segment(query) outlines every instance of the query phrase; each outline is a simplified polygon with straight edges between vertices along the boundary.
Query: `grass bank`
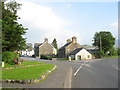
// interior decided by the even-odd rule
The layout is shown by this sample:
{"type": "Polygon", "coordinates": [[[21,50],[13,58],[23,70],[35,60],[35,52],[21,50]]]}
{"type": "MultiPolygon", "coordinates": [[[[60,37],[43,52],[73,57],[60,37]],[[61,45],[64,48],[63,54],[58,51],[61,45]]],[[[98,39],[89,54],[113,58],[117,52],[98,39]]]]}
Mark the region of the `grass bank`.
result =
{"type": "Polygon", "coordinates": [[[112,58],[116,58],[120,57],[120,56],[106,56],[101,58],[102,59],[112,58]]]}

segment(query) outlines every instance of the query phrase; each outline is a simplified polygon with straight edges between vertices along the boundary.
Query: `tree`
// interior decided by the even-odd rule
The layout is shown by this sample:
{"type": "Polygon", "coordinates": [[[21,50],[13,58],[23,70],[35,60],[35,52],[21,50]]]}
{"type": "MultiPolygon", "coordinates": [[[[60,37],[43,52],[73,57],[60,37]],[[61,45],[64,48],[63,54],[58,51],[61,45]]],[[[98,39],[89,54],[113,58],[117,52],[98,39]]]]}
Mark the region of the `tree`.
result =
{"type": "Polygon", "coordinates": [[[120,56],[120,48],[118,48],[117,51],[118,56],[120,56]]]}
{"type": "Polygon", "coordinates": [[[111,48],[112,50],[115,43],[115,39],[110,32],[106,31],[102,31],[98,33],[97,31],[94,36],[94,38],[93,36],[94,41],[93,45],[98,47],[100,50],[104,52],[104,54],[106,54],[111,51],[111,48]]]}
{"type": "Polygon", "coordinates": [[[56,41],[55,37],[52,43],[53,46],[57,49],[58,49],[57,43],[57,39],[56,41]]]}
{"type": "Polygon", "coordinates": [[[21,18],[17,16],[17,10],[19,10],[21,5],[21,4],[18,3],[14,1],[12,1],[10,2],[6,4],[5,5],[3,1],[2,6],[2,50],[5,51],[13,51],[20,50],[24,49],[26,45],[25,42],[26,44],[26,39],[22,37],[24,36],[22,35],[25,35],[27,28],[24,28],[21,23],[20,25],[17,21],[17,20],[21,18]]]}
{"type": "Polygon", "coordinates": [[[110,56],[117,55],[117,51],[115,47],[111,48],[111,50],[109,52],[109,54],[110,56]]]}

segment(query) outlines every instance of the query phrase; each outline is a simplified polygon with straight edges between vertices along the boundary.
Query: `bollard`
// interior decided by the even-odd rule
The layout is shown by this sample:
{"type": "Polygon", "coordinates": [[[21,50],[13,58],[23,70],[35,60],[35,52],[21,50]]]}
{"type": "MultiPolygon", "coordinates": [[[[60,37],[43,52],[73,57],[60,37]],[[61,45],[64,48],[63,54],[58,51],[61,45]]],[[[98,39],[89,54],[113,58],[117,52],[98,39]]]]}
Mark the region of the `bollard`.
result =
{"type": "Polygon", "coordinates": [[[71,61],[71,57],[69,55],[69,61],[71,61]]]}
{"type": "Polygon", "coordinates": [[[2,62],[2,67],[4,67],[4,62],[2,62]]]}

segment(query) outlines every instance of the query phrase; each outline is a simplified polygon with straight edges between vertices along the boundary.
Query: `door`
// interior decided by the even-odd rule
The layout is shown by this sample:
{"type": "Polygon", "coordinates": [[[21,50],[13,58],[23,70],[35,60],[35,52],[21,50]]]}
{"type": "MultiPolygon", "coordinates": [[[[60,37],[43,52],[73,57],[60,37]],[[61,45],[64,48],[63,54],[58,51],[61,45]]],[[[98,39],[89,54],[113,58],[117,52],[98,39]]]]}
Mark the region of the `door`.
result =
{"type": "Polygon", "coordinates": [[[81,60],[81,55],[78,55],[77,58],[77,60],[81,60]]]}

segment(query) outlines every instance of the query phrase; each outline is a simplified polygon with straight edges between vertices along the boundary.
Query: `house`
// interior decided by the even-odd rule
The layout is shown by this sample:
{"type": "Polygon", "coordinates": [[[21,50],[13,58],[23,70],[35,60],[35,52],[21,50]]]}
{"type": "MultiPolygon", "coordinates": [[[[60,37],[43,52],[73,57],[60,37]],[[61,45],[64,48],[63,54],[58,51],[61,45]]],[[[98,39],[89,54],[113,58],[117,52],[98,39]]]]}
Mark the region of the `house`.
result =
{"type": "Polygon", "coordinates": [[[84,48],[93,55],[95,55],[99,52],[99,48],[94,46],[88,45],[82,45],[80,46],[84,48]]]}
{"type": "Polygon", "coordinates": [[[76,60],[87,60],[92,59],[92,54],[88,52],[85,48],[78,48],[74,50],[70,53],[70,55],[71,59],[76,60]]]}
{"type": "Polygon", "coordinates": [[[35,56],[40,57],[42,55],[49,55],[50,56],[57,55],[57,51],[49,42],[48,44],[48,40],[49,39],[45,38],[43,43],[36,43],[34,44],[34,48],[35,56]]]}
{"type": "Polygon", "coordinates": [[[82,48],[81,47],[79,43],[77,43],[77,39],[74,35],[74,37],[72,37],[72,41],[69,39],[68,39],[66,44],[62,47],[60,48],[58,54],[59,58],[68,58],[70,53],[76,49],[78,48],[82,48]]]}
{"type": "Polygon", "coordinates": [[[21,53],[22,56],[32,56],[34,54],[34,50],[32,49],[25,49],[27,50],[22,50],[21,53]]]}
{"type": "Polygon", "coordinates": [[[26,43],[26,49],[25,50],[21,50],[20,53],[22,56],[32,56],[34,54],[33,45],[32,43],[26,43]]]}

